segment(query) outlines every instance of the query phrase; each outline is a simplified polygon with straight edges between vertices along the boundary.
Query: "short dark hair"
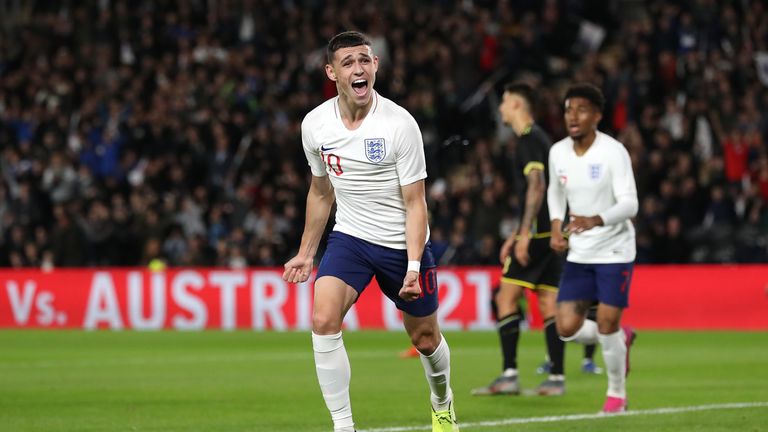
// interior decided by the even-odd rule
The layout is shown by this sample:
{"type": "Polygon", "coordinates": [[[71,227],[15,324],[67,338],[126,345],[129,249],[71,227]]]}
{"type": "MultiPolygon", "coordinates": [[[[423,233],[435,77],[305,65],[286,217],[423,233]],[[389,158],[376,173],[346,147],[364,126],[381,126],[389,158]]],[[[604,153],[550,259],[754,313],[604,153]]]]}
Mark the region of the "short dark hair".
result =
{"type": "Polygon", "coordinates": [[[371,40],[364,34],[357,31],[346,31],[336,35],[328,42],[327,49],[327,60],[330,65],[332,63],[335,52],[340,49],[343,48],[353,47],[362,45],[371,46],[371,40]]]}
{"type": "Polygon", "coordinates": [[[528,106],[528,108],[531,113],[535,112],[538,98],[536,92],[531,85],[523,82],[514,82],[506,84],[504,88],[504,92],[517,95],[523,98],[528,106]]]}
{"type": "Polygon", "coordinates": [[[588,83],[577,83],[569,87],[563,100],[566,101],[571,98],[580,97],[587,100],[602,113],[605,106],[605,98],[601,90],[595,85],[588,83]]]}

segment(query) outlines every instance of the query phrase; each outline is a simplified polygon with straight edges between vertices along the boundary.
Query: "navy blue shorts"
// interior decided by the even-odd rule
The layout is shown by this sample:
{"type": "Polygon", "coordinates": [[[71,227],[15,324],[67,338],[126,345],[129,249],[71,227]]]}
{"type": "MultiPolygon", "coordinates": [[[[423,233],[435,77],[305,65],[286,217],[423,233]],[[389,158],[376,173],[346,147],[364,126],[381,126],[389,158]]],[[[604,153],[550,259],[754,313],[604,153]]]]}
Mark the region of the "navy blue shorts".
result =
{"type": "Polygon", "coordinates": [[[600,264],[583,264],[566,261],[561,278],[557,302],[583,300],[594,301],[622,308],[628,307],[628,298],[631,279],[634,263],[600,264]]]}
{"type": "Polygon", "coordinates": [[[393,301],[398,309],[412,316],[421,317],[430,315],[438,309],[438,293],[436,275],[436,266],[429,242],[425,246],[421,263],[420,285],[422,290],[421,298],[408,302],[399,297],[398,293],[402,287],[407,268],[408,259],[406,250],[394,249],[374,244],[334,230],[329,236],[327,248],[319,265],[316,277],[331,276],[338,278],[358,291],[358,299],[374,275],[382,292],[393,301]]]}

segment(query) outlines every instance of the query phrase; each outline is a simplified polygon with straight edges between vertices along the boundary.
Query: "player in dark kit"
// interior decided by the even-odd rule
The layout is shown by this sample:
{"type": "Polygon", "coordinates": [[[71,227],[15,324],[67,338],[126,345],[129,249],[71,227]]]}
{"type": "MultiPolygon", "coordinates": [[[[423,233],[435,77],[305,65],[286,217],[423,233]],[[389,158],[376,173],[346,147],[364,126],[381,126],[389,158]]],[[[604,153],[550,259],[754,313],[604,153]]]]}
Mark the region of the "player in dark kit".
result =
{"type": "Polygon", "coordinates": [[[518,304],[526,288],[532,290],[537,294],[539,308],[544,319],[546,344],[549,358],[552,364],[548,378],[538,387],[537,392],[542,395],[562,395],[565,389],[563,361],[564,357],[564,343],[559,339],[555,324],[555,307],[562,264],[561,258],[550,248],[550,221],[546,203],[546,193],[548,177],[547,168],[548,155],[551,141],[544,131],[534,123],[533,112],[536,97],[534,91],[528,84],[517,83],[506,86],[499,109],[503,122],[511,126],[518,138],[515,171],[518,178],[519,192],[524,210],[518,231],[512,234],[504,243],[500,251],[500,260],[504,265],[500,288],[496,297],[498,316],[497,328],[499,333],[503,358],[502,374],[486,387],[476,388],[471,393],[475,395],[520,394],[517,365],[517,348],[522,317],[518,304]]]}

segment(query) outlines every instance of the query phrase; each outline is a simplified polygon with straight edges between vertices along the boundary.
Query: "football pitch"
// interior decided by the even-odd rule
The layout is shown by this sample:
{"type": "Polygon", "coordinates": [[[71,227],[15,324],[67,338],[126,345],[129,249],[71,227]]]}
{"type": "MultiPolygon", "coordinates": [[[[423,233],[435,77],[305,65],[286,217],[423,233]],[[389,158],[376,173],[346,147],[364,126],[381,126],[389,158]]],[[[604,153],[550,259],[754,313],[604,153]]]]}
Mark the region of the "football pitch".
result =
{"type": "MultiPolygon", "coordinates": [[[[0,335],[0,430],[4,432],[31,431],[230,431],[332,431],[332,427],[315,378],[310,337],[307,332],[268,333],[244,332],[129,332],[31,331],[1,330],[0,335]]],[[[469,389],[488,383],[499,372],[500,356],[495,332],[446,332],[452,353],[452,384],[462,431],[740,431],[768,431],[768,333],[712,332],[641,332],[632,351],[632,372],[628,381],[630,415],[603,417],[595,415],[601,406],[606,384],[605,375],[584,375],[579,370],[582,348],[572,344],[567,351],[567,393],[561,397],[517,396],[470,397],[469,389]]],[[[408,345],[403,332],[345,332],[345,341],[352,366],[352,403],[358,431],[431,431],[427,385],[418,359],[399,359],[397,353],[408,345]]],[[[541,332],[525,332],[521,339],[519,365],[523,387],[534,388],[543,378],[534,372],[545,351],[541,332]]]]}

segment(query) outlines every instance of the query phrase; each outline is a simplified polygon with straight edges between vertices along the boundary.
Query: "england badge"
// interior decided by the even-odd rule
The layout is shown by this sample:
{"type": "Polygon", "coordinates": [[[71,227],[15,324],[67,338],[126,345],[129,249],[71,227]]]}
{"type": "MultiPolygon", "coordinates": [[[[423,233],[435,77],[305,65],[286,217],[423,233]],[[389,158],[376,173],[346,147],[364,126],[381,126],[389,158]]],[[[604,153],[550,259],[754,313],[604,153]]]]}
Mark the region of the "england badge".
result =
{"type": "Polygon", "coordinates": [[[373,163],[378,163],[382,161],[385,157],[386,153],[385,142],[385,138],[374,138],[372,139],[365,139],[365,154],[367,159],[373,163]]]}

